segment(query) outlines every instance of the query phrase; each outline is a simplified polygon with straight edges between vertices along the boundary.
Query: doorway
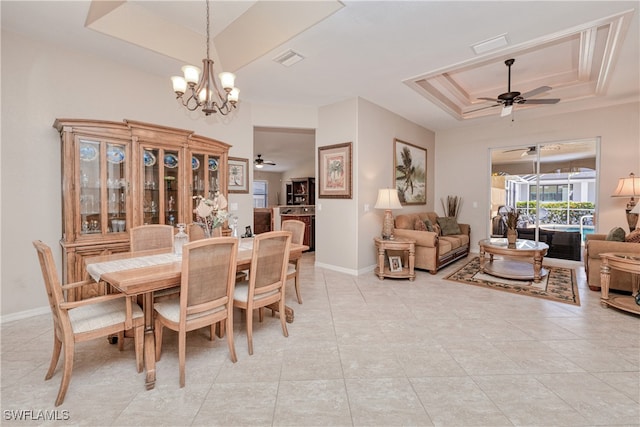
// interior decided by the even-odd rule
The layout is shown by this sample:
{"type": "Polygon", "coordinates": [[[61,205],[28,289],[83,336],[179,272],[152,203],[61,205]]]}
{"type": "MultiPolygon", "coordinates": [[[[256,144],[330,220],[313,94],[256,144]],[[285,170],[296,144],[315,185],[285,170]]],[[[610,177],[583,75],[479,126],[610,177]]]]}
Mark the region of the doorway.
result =
{"type": "Polygon", "coordinates": [[[490,233],[492,237],[502,237],[506,231],[504,224],[504,217],[507,210],[516,210],[520,215],[517,229],[518,238],[539,241],[549,244],[548,257],[575,260],[581,260],[583,242],[587,234],[594,232],[597,206],[597,177],[599,145],[599,138],[547,143],[508,148],[495,148],[490,150],[491,166],[490,189],[491,214],[490,233]]]}

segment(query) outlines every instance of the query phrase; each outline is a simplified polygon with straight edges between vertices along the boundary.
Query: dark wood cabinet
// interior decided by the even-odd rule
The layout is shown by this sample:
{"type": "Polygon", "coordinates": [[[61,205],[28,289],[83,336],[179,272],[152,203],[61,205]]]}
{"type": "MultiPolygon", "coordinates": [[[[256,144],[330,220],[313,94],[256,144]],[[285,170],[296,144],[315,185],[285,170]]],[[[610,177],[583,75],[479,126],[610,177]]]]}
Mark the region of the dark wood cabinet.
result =
{"type": "Polygon", "coordinates": [[[286,183],[286,193],[287,205],[315,205],[315,177],[308,177],[306,178],[292,178],[290,183],[286,183]]]}

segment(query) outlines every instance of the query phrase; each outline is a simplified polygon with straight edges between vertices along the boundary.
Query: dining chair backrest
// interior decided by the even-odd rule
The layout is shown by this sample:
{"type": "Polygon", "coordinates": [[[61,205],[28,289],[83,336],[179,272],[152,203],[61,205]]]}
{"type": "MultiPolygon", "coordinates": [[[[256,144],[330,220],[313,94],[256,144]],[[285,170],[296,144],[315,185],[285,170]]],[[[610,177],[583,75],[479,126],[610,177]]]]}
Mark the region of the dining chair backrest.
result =
{"type": "Polygon", "coordinates": [[[145,250],[160,249],[170,249],[173,247],[174,233],[174,227],[170,225],[154,224],[134,227],[130,229],[130,252],[136,252],[145,250]]]}
{"type": "Polygon", "coordinates": [[[187,233],[189,236],[189,241],[191,242],[199,240],[206,238],[206,236],[203,228],[198,224],[194,223],[191,223],[187,225],[187,233]]]}
{"type": "Polygon", "coordinates": [[[230,237],[225,238],[205,239],[187,243],[183,248],[180,299],[181,322],[185,321],[187,315],[191,315],[208,311],[227,305],[231,308],[233,300],[233,294],[236,278],[236,266],[238,247],[238,239],[230,237]]]}
{"type": "MultiPolygon", "coordinates": [[[[187,232],[189,236],[189,240],[192,241],[200,240],[206,238],[205,230],[199,224],[195,223],[190,223],[187,227],[187,232]]],[[[221,229],[222,228],[218,227],[213,229],[211,237],[221,237],[222,235],[221,229]]]]}
{"type": "Polygon", "coordinates": [[[257,235],[254,239],[252,260],[249,278],[249,299],[259,298],[261,294],[269,294],[273,292],[279,292],[286,282],[287,268],[291,239],[291,232],[282,230],[264,233],[257,235]]]}
{"type": "Polygon", "coordinates": [[[64,302],[64,298],[61,285],[58,276],[57,271],[51,250],[48,245],[39,240],[32,242],[37,251],[39,261],[41,268],[45,286],[52,314],[55,332],[59,337],[63,337],[71,332],[71,326],[67,311],[60,309],[60,304],[64,302]]]}
{"type": "Polygon", "coordinates": [[[291,242],[295,244],[303,244],[305,228],[306,226],[304,222],[297,220],[284,220],[281,225],[281,229],[285,231],[290,231],[292,234],[291,242]]]}

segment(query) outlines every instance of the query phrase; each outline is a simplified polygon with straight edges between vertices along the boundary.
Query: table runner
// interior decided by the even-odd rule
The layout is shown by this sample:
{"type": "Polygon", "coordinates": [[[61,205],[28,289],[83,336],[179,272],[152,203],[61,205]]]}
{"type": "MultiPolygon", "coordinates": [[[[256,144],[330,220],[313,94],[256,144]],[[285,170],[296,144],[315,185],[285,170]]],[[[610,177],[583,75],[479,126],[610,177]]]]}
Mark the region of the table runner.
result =
{"type": "Polygon", "coordinates": [[[160,254],[132,258],[95,263],[87,265],[87,271],[96,282],[99,282],[102,274],[130,269],[146,267],[163,264],[168,264],[181,261],[181,256],[177,256],[173,252],[160,254]]]}

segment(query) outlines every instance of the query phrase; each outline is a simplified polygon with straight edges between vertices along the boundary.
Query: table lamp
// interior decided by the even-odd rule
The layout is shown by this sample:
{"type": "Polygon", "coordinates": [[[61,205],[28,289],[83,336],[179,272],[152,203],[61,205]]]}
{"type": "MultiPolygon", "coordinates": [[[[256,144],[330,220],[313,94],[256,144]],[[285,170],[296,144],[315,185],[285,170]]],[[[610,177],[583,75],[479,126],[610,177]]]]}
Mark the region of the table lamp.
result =
{"type": "Polygon", "coordinates": [[[393,221],[392,209],[402,209],[402,206],[399,200],[396,189],[379,189],[376,203],[374,207],[377,209],[385,209],[382,231],[382,238],[386,240],[393,239],[393,230],[394,226],[393,221]]]}
{"type": "Polygon", "coordinates": [[[631,172],[627,178],[620,178],[617,187],[611,197],[630,197],[630,199],[626,206],[626,214],[630,232],[635,230],[638,219],[638,213],[636,213],[634,208],[636,205],[635,196],[640,196],[640,178],[637,177],[631,172]]]}

